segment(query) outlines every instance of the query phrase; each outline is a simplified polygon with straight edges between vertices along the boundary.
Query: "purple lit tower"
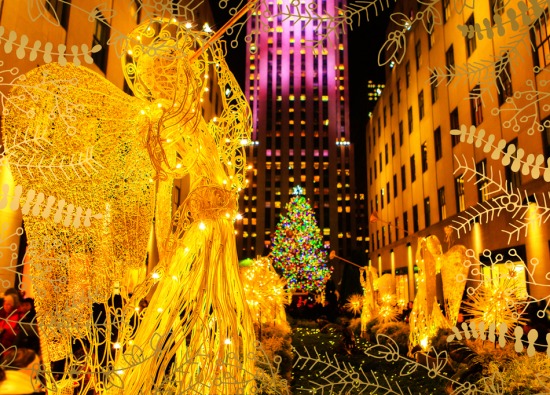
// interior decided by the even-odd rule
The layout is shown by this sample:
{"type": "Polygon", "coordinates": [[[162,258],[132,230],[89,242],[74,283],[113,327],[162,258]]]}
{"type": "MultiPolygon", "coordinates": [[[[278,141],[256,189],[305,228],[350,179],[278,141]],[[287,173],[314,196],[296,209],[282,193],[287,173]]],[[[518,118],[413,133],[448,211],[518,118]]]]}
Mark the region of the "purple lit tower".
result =
{"type": "Polygon", "coordinates": [[[289,13],[307,15],[306,7],[316,6],[317,14],[338,15],[337,8],[345,5],[340,1],[326,1],[322,0],[299,2],[300,11],[287,0],[262,2],[261,9],[248,20],[248,34],[259,31],[247,49],[247,65],[246,92],[249,96],[254,120],[253,140],[248,156],[253,168],[249,173],[250,185],[244,192],[240,207],[244,219],[237,227],[240,258],[254,257],[268,253],[272,236],[286,203],[290,200],[293,187],[299,185],[305,189],[307,197],[315,212],[325,245],[342,257],[348,257],[353,248],[365,250],[364,238],[357,236],[355,213],[355,188],[352,147],[349,143],[348,73],[346,36],[340,31],[330,31],[329,21],[311,20],[276,16],[289,7],[289,13]]]}

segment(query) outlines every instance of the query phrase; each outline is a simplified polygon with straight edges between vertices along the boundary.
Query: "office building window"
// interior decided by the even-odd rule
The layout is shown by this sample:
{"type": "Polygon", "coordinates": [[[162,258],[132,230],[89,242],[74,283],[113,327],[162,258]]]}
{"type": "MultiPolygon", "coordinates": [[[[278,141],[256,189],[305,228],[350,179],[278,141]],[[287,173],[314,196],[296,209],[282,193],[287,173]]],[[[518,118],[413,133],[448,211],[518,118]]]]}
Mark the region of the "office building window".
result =
{"type": "Polygon", "coordinates": [[[513,92],[512,87],[509,52],[506,52],[495,64],[495,74],[497,77],[498,101],[500,105],[504,104],[507,98],[512,96],[513,92]]]}
{"type": "Polygon", "coordinates": [[[374,164],[374,168],[373,166],[374,172],[374,177],[376,180],[377,176],[377,162],[375,159],[374,164]]]}
{"type": "Polygon", "coordinates": [[[397,216],[394,221],[395,237],[396,242],[398,239],[399,241],[399,219],[397,216]]]}
{"type": "Polygon", "coordinates": [[[455,178],[455,190],[456,204],[457,212],[460,212],[465,210],[465,202],[464,181],[464,176],[460,176],[455,178]]]}
{"type": "Polygon", "coordinates": [[[470,103],[471,113],[472,125],[479,126],[483,121],[482,101],[480,85],[478,83],[470,92],[470,103]]]}
{"type": "Polygon", "coordinates": [[[407,166],[403,165],[401,167],[401,176],[402,190],[403,192],[406,188],[406,167],[407,166]]]}
{"type": "Polygon", "coordinates": [[[398,183],[397,174],[394,174],[393,177],[393,192],[394,198],[397,198],[398,194],[398,183]]]}
{"type": "Polygon", "coordinates": [[[430,198],[428,197],[424,199],[424,210],[425,228],[429,227],[431,224],[431,217],[430,202],[430,198]]]}
{"type": "Polygon", "coordinates": [[[439,127],[435,129],[434,134],[434,144],[435,156],[437,162],[442,156],[442,148],[441,131],[440,127],[439,127]]]}
{"type": "Polygon", "coordinates": [[[542,140],[543,145],[544,153],[546,157],[550,157],[550,126],[544,126],[546,125],[550,125],[550,117],[548,117],[542,122],[540,123],[543,125],[544,129],[542,133],[543,141],[542,140]]]}
{"type": "Polygon", "coordinates": [[[404,212],[403,213],[403,227],[406,233],[408,234],[409,232],[408,212],[406,211],[404,212]]]}
{"type": "Polygon", "coordinates": [[[422,120],[424,116],[424,97],[423,90],[421,90],[418,96],[419,117],[419,120],[422,120]]]}
{"type": "Polygon", "coordinates": [[[410,84],[410,78],[411,74],[410,67],[410,63],[408,60],[405,66],[406,82],[406,88],[409,88],[410,84]]]}
{"type": "Polygon", "coordinates": [[[488,186],[488,180],[486,176],[485,177],[486,171],[486,159],[484,159],[476,164],[476,185],[478,193],[478,202],[483,202],[488,200],[489,196],[487,188],[488,186]]]}
{"type": "Polygon", "coordinates": [[[421,155],[422,167],[422,171],[423,173],[427,171],[428,169],[428,153],[427,144],[425,141],[421,146],[421,155]]]}
{"type": "Polygon", "coordinates": [[[382,247],[385,246],[386,242],[386,226],[382,226],[382,247]]]}
{"type": "Polygon", "coordinates": [[[447,51],[445,56],[447,72],[449,76],[449,80],[452,80],[452,77],[454,73],[455,66],[453,45],[451,45],[447,51]]]}
{"type": "Polygon", "coordinates": [[[99,10],[97,10],[98,16],[95,21],[95,28],[92,43],[92,47],[99,45],[102,47],[100,51],[93,53],[92,56],[95,64],[104,72],[106,72],[108,52],[108,47],[107,43],[109,39],[110,35],[110,26],[104,21],[106,20],[99,10]]]}
{"type": "Polygon", "coordinates": [[[388,144],[385,144],[385,164],[388,164],[389,160],[389,148],[388,144]]]}
{"type": "Polygon", "coordinates": [[[438,189],[438,202],[439,220],[442,221],[447,218],[446,204],[445,193],[445,189],[446,188],[442,187],[438,189]]]}
{"type": "Polygon", "coordinates": [[[398,105],[399,104],[401,99],[401,94],[400,79],[397,79],[396,82],[397,100],[398,105]]]}
{"type": "Polygon", "coordinates": [[[383,124],[385,128],[387,125],[387,109],[385,105],[383,108],[383,124]]]}
{"type": "Polygon", "coordinates": [[[380,151],[379,156],[379,169],[380,173],[382,173],[383,167],[382,154],[380,151]]]}
{"type": "Polygon", "coordinates": [[[415,159],[415,155],[412,155],[410,158],[411,177],[411,183],[413,183],[416,179],[416,172],[415,159]]]}
{"type": "Polygon", "coordinates": [[[390,196],[391,198],[390,189],[390,184],[388,181],[386,184],[386,192],[385,190],[387,200],[387,204],[390,204],[391,199],[390,196]]]}
{"type": "Polygon", "coordinates": [[[445,23],[450,19],[451,15],[451,9],[452,5],[451,4],[451,0],[444,0],[442,1],[443,7],[443,22],[445,23]]]}
{"type": "Polygon", "coordinates": [[[392,157],[395,156],[396,150],[395,137],[395,133],[392,133],[391,138],[391,143],[392,157]]]}
{"type": "Polygon", "coordinates": [[[420,70],[419,69],[422,63],[421,45],[421,41],[419,39],[416,43],[415,48],[416,70],[420,70]]]}
{"type": "MultiPolygon", "coordinates": [[[[474,32],[470,32],[465,38],[466,42],[467,56],[470,57],[473,53],[475,51],[477,44],[476,39],[476,35],[474,32]]],[[[470,26],[475,27],[475,22],[474,15],[472,12],[472,14],[469,18],[466,23],[466,26],[470,26]]]]}
{"type": "Polygon", "coordinates": [[[413,113],[412,106],[408,108],[408,130],[409,134],[411,134],[413,130],[413,113]]]}
{"type": "Polygon", "coordinates": [[[385,192],[384,188],[381,188],[380,199],[381,209],[383,209],[385,204],[385,192]]]}
{"type": "Polygon", "coordinates": [[[502,15],[504,12],[505,8],[504,4],[504,0],[490,0],[489,3],[490,7],[491,23],[494,24],[494,19],[495,15],[502,15]]]}
{"type": "Polygon", "coordinates": [[[418,207],[419,206],[415,205],[413,207],[413,232],[415,233],[419,231],[419,224],[418,211],[418,207]]]}
{"type": "Polygon", "coordinates": [[[438,88],[437,84],[438,84],[437,76],[432,72],[430,79],[431,96],[432,104],[434,104],[438,99],[438,88]]]}
{"type": "Polygon", "coordinates": [[[535,65],[542,69],[549,65],[550,65],[550,41],[549,10],[547,7],[543,15],[535,21],[530,30],[531,38],[531,43],[534,49],[534,61],[535,65]]]}
{"type": "Polygon", "coordinates": [[[426,22],[426,29],[428,33],[428,48],[431,49],[435,43],[435,36],[434,31],[435,27],[433,15],[429,14],[427,17],[426,22]]]}
{"type": "Polygon", "coordinates": [[[69,16],[71,5],[71,0],[50,0],[45,2],[46,9],[49,11],[52,16],[56,19],[60,26],[67,30],[68,26],[69,16]]]}
{"type": "Polygon", "coordinates": [[[403,121],[400,121],[399,124],[399,128],[398,126],[399,132],[399,143],[401,147],[403,145],[404,135],[403,121]]]}
{"type": "Polygon", "coordinates": [[[393,93],[389,95],[389,104],[390,112],[390,116],[393,116],[393,93]]]}
{"type": "MultiPolygon", "coordinates": [[[[505,167],[505,173],[506,179],[511,188],[515,190],[521,186],[521,173],[518,171],[512,171],[511,167],[513,162],[517,160],[517,152],[515,149],[510,158],[511,163],[505,167]]],[[[515,138],[509,142],[503,152],[508,152],[508,145],[514,145],[517,150],[518,144],[518,140],[519,139],[515,138]]]]}
{"type": "MultiPolygon", "coordinates": [[[[459,120],[458,108],[456,108],[451,112],[450,117],[450,129],[452,130],[456,130],[460,129],[459,120]]],[[[460,136],[458,135],[452,135],[452,146],[455,147],[460,141],[460,136]]]]}

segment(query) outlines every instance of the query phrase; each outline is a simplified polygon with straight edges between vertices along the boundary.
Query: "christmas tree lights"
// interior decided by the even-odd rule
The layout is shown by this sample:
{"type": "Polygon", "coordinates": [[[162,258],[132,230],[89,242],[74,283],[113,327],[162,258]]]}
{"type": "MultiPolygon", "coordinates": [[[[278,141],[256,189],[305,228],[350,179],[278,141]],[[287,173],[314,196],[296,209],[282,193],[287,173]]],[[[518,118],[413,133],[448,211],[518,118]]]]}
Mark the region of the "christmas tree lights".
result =
{"type": "Polygon", "coordinates": [[[279,270],[287,282],[289,290],[295,292],[305,292],[322,293],[331,271],[326,265],[327,257],[327,250],[323,247],[322,238],[312,208],[305,198],[303,189],[297,186],[294,191],[294,196],[286,206],[287,214],[282,216],[275,232],[272,251],[274,267],[279,270]]]}

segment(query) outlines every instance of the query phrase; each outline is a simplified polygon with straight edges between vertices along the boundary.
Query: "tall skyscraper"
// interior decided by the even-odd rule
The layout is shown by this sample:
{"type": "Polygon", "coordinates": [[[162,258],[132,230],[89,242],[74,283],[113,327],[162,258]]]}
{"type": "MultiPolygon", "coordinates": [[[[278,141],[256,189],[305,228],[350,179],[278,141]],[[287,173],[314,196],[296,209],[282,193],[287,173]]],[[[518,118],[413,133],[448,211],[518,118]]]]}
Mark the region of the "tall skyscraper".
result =
{"type": "MultiPolygon", "coordinates": [[[[239,229],[238,247],[241,258],[267,254],[270,246],[272,234],[294,186],[301,184],[314,209],[325,245],[339,255],[346,256],[364,239],[357,241],[355,221],[353,146],[349,143],[348,62],[346,37],[340,29],[333,30],[326,20],[285,17],[281,10],[293,15],[306,15],[306,4],[283,0],[263,2],[260,8],[248,21],[248,33],[255,37],[248,45],[246,91],[249,96],[254,120],[254,130],[249,155],[252,166],[250,187],[245,190],[242,203],[243,219],[239,229]]],[[[343,1],[319,0],[315,2],[317,14],[337,15],[343,1]]]]}

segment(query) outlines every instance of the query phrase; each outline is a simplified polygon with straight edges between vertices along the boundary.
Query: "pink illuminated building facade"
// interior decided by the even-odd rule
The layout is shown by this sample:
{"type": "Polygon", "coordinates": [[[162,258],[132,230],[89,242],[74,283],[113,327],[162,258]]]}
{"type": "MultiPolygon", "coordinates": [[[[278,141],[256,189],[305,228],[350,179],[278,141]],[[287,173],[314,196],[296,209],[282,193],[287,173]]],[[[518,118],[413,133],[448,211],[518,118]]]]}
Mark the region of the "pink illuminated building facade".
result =
{"type": "MultiPolygon", "coordinates": [[[[274,231],[286,204],[290,199],[293,187],[299,185],[305,189],[307,197],[314,210],[326,247],[345,257],[354,249],[365,250],[367,241],[357,234],[354,190],[353,147],[349,142],[348,70],[346,37],[342,31],[331,31],[330,21],[285,18],[280,10],[289,10],[292,15],[305,14],[305,3],[294,7],[289,0],[267,1],[248,21],[248,33],[254,36],[247,49],[247,68],[246,91],[249,96],[254,120],[254,131],[249,156],[252,167],[249,174],[250,184],[244,192],[240,207],[244,216],[239,230],[238,247],[241,258],[267,254],[274,231]]],[[[342,1],[318,0],[316,13],[337,16],[337,7],[342,7],[342,1]]]]}

